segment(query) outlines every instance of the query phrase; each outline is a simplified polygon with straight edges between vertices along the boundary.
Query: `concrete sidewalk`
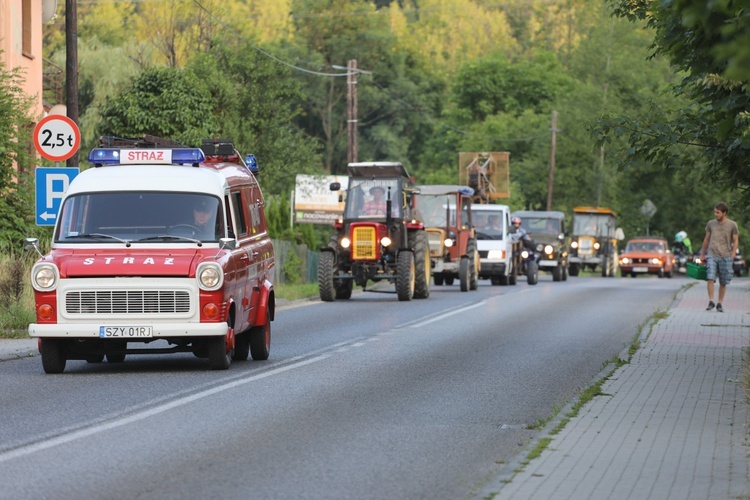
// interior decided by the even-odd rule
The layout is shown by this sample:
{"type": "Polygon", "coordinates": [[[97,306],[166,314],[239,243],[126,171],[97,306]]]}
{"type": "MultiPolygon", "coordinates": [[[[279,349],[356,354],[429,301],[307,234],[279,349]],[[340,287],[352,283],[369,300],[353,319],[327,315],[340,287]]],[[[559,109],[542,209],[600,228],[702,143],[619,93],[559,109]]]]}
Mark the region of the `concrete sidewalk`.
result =
{"type": "Polygon", "coordinates": [[[538,439],[551,437],[551,442],[541,454],[524,465],[528,452],[537,444],[534,440],[515,464],[510,464],[479,493],[476,498],[513,499],[750,499],[750,444],[748,404],[741,382],[743,348],[750,344],[750,280],[736,278],[728,288],[723,313],[704,310],[708,302],[705,283],[699,282],[679,295],[666,318],[641,332],[641,347],[628,364],[621,367],[602,385],[602,393],[584,406],[557,435],[549,435],[558,420],[545,427],[538,439]]]}

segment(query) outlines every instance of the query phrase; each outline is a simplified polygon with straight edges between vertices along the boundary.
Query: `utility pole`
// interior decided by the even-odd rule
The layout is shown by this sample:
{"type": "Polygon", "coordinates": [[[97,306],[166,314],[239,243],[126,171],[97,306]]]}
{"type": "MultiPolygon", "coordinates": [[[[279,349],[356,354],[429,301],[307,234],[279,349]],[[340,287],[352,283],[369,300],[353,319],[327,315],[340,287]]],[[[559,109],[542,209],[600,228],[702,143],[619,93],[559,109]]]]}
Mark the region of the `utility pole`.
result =
{"type": "Polygon", "coordinates": [[[358,148],[357,139],[358,135],[357,104],[357,63],[356,59],[348,60],[347,67],[347,162],[352,163],[357,162],[358,154],[358,148]]]}
{"type": "MultiPolygon", "coordinates": [[[[66,0],[65,22],[66,28],[66,101],[67,117],[74,121],[77,125],[79,124],[78,89],[78,68],[77,45],[77,0],[66,0]]],[[[78,167],[78,151],[66,163],[67,167],[78,167]]]]}
{"type": "Polygon", "coordinates": [[[548,181],[547,211],[552,211],[552,202],[554,178],[555,159],[556,151],[557,116],[557,112],[553,110],[552,113],[552,125],[551,129],[552,133],[551,138],[551,144],[550,165],[548,181]]]}

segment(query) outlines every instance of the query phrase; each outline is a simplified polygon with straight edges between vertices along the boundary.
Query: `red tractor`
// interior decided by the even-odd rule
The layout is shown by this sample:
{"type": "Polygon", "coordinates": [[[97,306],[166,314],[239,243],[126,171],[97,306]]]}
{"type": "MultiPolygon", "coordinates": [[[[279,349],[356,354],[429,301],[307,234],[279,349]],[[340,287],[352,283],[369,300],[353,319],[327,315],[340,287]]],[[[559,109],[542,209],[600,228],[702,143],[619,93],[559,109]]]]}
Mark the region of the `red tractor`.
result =
{"type": "MultiPolygon", "coordinates": [[[[319,297],[324,301],[350,298],[354,283],[366,289],[368,281],[378,282],[387,281],[395,284],[397,296],[400,301],[430,297],[430,264],[427,234],[420,219],[416,217],[414,189],[409,176],[402,164],[394,162],[349,163],[348,168],[349,177],[343,217],[334,223],[336,231],[330,238],[328,246],[321,250],[318,268],[319,297]]],[[[331,190],[338,191],[342,188],[339,183],[331,183],[331,190]]]]}
{"type": "Polygon", "coordinates": [[[458,277],[461,291],[476,290],[480,263],[475,232],[473,226],[471,210],[472,198],[475,193],[471,187],[456,185],[424,185],[417,188],[417,205],[422,215],[428,236],[430,251],[432,273],[435,285],[452,285],[458,277]]]}

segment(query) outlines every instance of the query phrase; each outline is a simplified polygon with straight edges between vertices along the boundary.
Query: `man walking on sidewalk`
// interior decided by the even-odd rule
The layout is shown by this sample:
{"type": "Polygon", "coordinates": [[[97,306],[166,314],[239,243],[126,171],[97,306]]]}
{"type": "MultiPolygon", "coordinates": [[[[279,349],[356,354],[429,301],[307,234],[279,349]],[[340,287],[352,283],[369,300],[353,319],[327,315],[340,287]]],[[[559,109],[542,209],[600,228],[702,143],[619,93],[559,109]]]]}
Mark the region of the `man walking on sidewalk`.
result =
{"type": "Polygon", "coordinates": [[[737,253],[738,243],[738,229],[735,222],[727,218],[728,208],[727,204],[719,201],[714,208],[715,219],[708,222],[706,228],[706,234],[700,251],[700,261],[703,262],[708,251],[707,264],[707,288],[709,299],[707,310],[712,310],[715,306],[718,312],[723,312],[722,302],[724,298],[727,286],[731,281],[733,270],[733,256],[737,253]],[[720,283],[719,290],[718,303],[714,304],[714,287],[717,275],[720,283]]]}

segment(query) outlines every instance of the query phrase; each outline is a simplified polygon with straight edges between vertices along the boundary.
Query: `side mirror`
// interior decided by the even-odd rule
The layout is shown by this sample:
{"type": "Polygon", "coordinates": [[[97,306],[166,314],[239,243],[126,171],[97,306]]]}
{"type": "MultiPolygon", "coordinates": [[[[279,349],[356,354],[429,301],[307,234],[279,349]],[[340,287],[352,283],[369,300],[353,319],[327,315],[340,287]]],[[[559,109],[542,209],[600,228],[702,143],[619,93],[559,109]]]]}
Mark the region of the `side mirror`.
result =
{"type": "Polygon", "coordinates": [[[36,238],[26,238],[22,241],[24,241],[24,250],[32,250],[36,251],[38,255],[42,258],[44,258],[44,256],[41,252],[38,239],[36,238]]]}
{"type": "Polygon", "coordinates": [[[340,182],[332,182],[329,187],[330,191],[338,191],[341,189],[341,185],[340,182]]]}
{"type": "Polygon", "coordinates": [[[620,241],[624,240],[625,238],[624,232],[623,232],[622,228],[617,228],[615,232],[615,238],[620,241]]]}
{"type": "Polygon", "coordinates": [[[219,243],[219,247],[222,249],[228,249],[232,250],[237,248],[237,240],[233,238],[220,238],[219,243]]]}

